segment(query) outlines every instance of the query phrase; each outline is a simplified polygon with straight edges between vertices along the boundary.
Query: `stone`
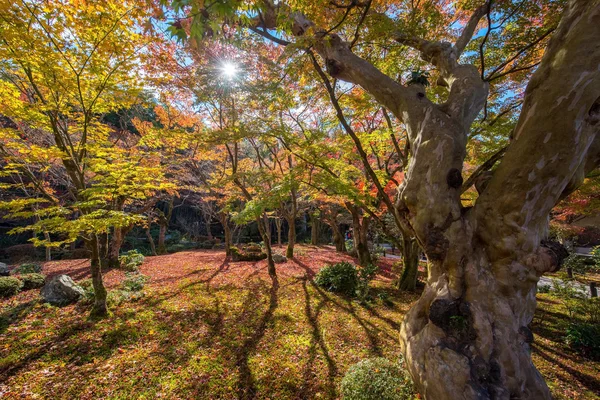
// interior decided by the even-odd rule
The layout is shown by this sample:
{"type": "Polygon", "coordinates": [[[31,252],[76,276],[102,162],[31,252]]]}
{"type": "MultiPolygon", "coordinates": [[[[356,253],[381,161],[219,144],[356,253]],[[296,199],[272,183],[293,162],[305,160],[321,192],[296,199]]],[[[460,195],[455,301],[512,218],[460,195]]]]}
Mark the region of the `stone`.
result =
{"type": "Polygon", "coordinates": [[[78,301],[84,294],[84,290],[79,286],[67,275],[58,275],[45,284],[40,293],[45,301],[53,305],[67,305],[78,301]]]}
{"type": "Polygon", "coordinates": [[[287,262],[287,257],[284,256],[280,254],[274,254],[273,253],[272,258],[275,263],[283,263],[287,262]]]}
{"type": "Polygon", "coordinates": [[[7,264],[3,263],[0,262],[0,276],[9,276],[10,272],[9,268],[7,264]]]}

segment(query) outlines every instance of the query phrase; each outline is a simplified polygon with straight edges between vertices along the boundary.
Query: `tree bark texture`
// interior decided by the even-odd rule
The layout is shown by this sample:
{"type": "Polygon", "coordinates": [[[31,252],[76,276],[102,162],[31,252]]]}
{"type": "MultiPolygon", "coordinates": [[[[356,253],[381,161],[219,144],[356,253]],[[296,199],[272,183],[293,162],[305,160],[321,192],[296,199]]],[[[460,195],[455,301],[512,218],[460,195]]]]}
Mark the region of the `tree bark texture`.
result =
{"type": "Polygon", "coordinates": [[[288,226],[288,244],[286,250],[286,257],[290,259],[294,257],[294,249],[296,237],[296,232],[295,217],[290,217],[292,218],[287,218],[288,226]]]}
{"type": "Polygon", "coordinates": [[[230,256],[231,254],[231,246],[233,245],[232,241],[231,228],[229,224],[229,214],[225,212],[222,212],[218,215],[220,215],[221,223],[223,227],[224,233],[224,240],[225,244],[226,256],[230,256]]]}
{"type": "Polygon", "coordinates": [[[99,243],[97,235],[93,235],[91,239],[86,242],[91,252],[91,265],[92,285],[94,289],[94,303],[91,314],[95,316],[104,316],[108,314],[107,301],[107,291],[104,286],[103,281],[101,268],[99,243]]]}
{"type": "Polygon", "coordinates": [[[414,238],[407,236],[402,236],[402,254],[403,268],[401,276],[398,282],[398,287],[400,290],[415,291],[418,277],[419,258],[421,250],[417,240],[414,238]]]}
{"type": "Polygon", "coordinates": [[[352,216],[353,226],[353,239],[354,247],[357,253],[357,257],[360,265],[365,266],[373,263],[369,250],[367,234],[368,232],[370,217],[361,215],[360,208],[348,203],[347,206],[352,216]]]}
{"type": "Polygon", "coordinates": [[[313,214],[310,215],[311,225],[311,244],[317,246],[315,245],[319,245],[320,220],[318,216],[317,216],[313,214]]]}

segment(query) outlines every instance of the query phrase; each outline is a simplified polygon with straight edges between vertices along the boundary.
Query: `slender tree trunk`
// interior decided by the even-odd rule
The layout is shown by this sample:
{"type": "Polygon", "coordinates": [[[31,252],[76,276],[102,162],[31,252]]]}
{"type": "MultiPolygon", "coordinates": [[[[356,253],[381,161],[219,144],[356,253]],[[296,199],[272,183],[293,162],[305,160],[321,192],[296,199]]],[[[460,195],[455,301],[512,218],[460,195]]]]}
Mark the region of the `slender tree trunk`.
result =
{"type": "Polygon", "coordinates": [[[229,225],[229,217],[228,213],[226,213],[222,212],[221,214],[220,212],[221,223],[223,227],[224,233],[224,240],[225,244],[226,256],[230,256],[231,254],[232,238],[231,229],[229,225]]]}
{"type": "Polygon", "coordinates": [[[263,214],[263,218],[257,217],[256,220],[258,227],[260,233],[267,253],[268,272],[271,277],[275,277],[276,273],[275,264],[272,257],[272,253],[270,233],[267,227],[268,219],[266,215],[267,214],[263,214]]]}
{"type": "Polygon", "coordinates": [[[401,277],[398,283],[398,287],[400,290],[413,291],[415,290],[418,276],[419,257],[421,249],[416,239],[412,238],[407,235],[402,235],[402,246],[403,268],[401,277]]]}
{"type": "Polygon", "coordinates": [[[319,238],[320,222],[319,217],[313,214],[310,215],[311,223],[311,244],[315,246],[319,244],[319,238]]]}
{"type": "MultiPolygon", "coordinates": [[[[46,246],[45,249],[45,260],[47,261],[51,261],[51,248],[50,246],[46,246]]],[[[50,242],[51,239],[49,234],[46,230],[43,234],[46,242],[50,242]]]]}
{"type": "Polygon", "coordinates": [[[277,230],[278,244],[280,247],[282,244],[282,221],[280,217],[277,217],[275,220],[277,230]]]}
{"type": "Polygon", "coordinates": [[[367,265],[372,264],[372,259],[369,251],[368,244],[367,235],[369,223],[369,219],[368,217],[360,215],[359,208],[351,204],[346,204],[352,216],[353,224],[353,240],[359,262],[359,264],[364,266],[367,265]]]}
{"type": "Polygon", "coordinates": [[[287,218],[288,226],[288,243],[286,251],[286,257],[290,259],[294,257],[294,249],[296,237],[296,230],[295,219],[296,218],[292,217],[291,218],[287,218]]]}
{"type": "Polygon", "coordinates": [[[157,255],[155,243],[151,233],[150,226],[150,225],[146,228],[145,233],[146,231],[146,236],[148,240],[150,246],[151,252],[152,255],[155,256],[157,255]]]}
{"type": "Polygon", "coordinates": [[[114,230],[108,246],[107,263],[107,268],[118,268],[120,265],[119,256],[121,247],[128,232],[133,228],[128,227],[126,228],[115,228],[114,230]]]}
{"type": "Polygon", "coordinates": [[[88,242],[88,246],[91,252],[91,267],[92,283],[94,290],[94,303],[91,314],[95,316],[104,316],[108,314],[107,301],[107,291],[104,286],[103,282],[100,259],[100,253],[98,237],[95,235],[88,242]]]}
{"type": "Polygon", "coordinates": [[[346,252],[346,249],[344,236],[336,219],[335,215],[329,215],[325,220],[332,229],[333,239],[337,252],[346,252]]]}
{"type": "Polygon", "coordinates": [[[167,228],[167,225],[163,223],[160,223],[159,227],[158,246],[158,254],[166,254],[167,250],[166,249],[165,241],[167,228]]]}
{"type": "Polygon", "coordinates": [[[206,216],[205,215],[204,221],[205,219],[206,231],[208,239],[208,240],[212,240],[213,238],[211,228],[211,221],[212,219],[210,215],[206,216]]]}

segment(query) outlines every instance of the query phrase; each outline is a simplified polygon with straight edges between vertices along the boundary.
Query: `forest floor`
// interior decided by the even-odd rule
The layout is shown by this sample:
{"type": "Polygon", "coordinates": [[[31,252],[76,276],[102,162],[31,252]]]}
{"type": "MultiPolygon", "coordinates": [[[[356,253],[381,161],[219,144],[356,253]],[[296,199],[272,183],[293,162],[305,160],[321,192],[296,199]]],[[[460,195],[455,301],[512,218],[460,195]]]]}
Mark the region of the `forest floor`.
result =
{"type": "MultiPolygon", "coordinates": [[[[326,247],[299,246],[296,259],[278,265],[278,284],[274,285],[267,273],[265,262],[232,262],[225,259],[224,251],[200,250],[146,258],[140,272],[150,277],[142,298],[113,306],[110,317],[96,321],[87,319],[88,307],[82,304],[58,308],[41,304],[38,290],[23,292],[9,299],[0,300],[0,398],[90,399],[95,398],[126,399],[180,398],[223,399],[338,399],[341,378],[350,366],[364,358],[382,356],[393,360],[399,357],[398,331],[403,315],[418,297],[416,293],[402,293],[390,287],[395,276],[389,271],[392,260],[382,262],[380,273],[373,283],[373,300],[369,306],[325,291],[314,284],[313,277],[322,265],[351,259],[326,247]],[[385,292],[391,302],[381,302],[385,292]]],[[[557,399],[600,399],[600,363],[587,360],[568,348],[562,341],[567,311],[552,294],[538,294],[538,309],[533,324],[534,335],[533,358],[557,399]]],[[[65,272],[78,282],[89,277],[89,263],[85,260],[45,262],[43,272],[49,276],[65,272]]],[[[117,288],[125,276],[119,269],[105,273],[105,281],[109,289],[117,288]]]]}

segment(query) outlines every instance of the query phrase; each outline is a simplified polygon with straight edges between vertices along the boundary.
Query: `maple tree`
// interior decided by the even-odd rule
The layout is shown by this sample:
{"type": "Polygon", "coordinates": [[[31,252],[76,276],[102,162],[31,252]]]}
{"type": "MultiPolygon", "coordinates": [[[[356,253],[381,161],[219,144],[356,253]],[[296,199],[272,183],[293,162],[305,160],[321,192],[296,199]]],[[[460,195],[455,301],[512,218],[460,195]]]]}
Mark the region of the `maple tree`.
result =
{"type": "Polygon", "coordinates": [[[125,211],[127,204],[144,200],[154,192],[170,189],[164,181],[162,171],[154,156],[137,147],[118,146],[111,135],[113,129],[102,121],[101,116],[108,112],[131,106],[140,92],[141,84],[133,74],[140,62],[149,38],[141,33],[149,15],[149,8],[136,3],[123,2],[3,1],[0,5],[2,17],[0,55],[0,101],[3,115],[11,121],[0,130],[0,150],[3,156],[2,175],[10,179],[2,188],[12,190],[15,196],[2,204],[9,217],[36,218],[33,223],[17,229],[45,233],[44,239],[33,238],[35,245],[58,246],[82,237],[91,253],[91,266],[95,300],[92,312],[99,315],[107,314],[106,293],[102,280],[99,237],[143,221],[140,216],[125,211]]]}
{"type": "Polygon", "coordinates": [[[289,0],[134,2],[59,0],[0,0],[0,189],[4,191],[0,207],[8,218],[27,220],[14,232],[33,231],[33,244],[46,246],[48,260],[52,249],[82,239],[90,251],[96,315],[108,313],[101,266],[116,267],[125,237],[136,225],[144,225],[153,255],[167,253],[167,236],[176,208],[186,203],[201,211],[208,240],[213,240],[211,226],[216,218],[223,228],[226,256],[232,255],[233,228],[249,224],[257,228],[267,255],[267,270],[273,281],[274,308],[278,288],[272,240],[282,244],[283,219],[288,224],[286,257],[295,258],[297,219],[310,217],[312,244],[318,246],[323,223],[329,225],[337,252],[347,250],[342,225],[351,225],[354,251],[361,267],[374,264],[370,237],[380,233],[402,250],[403,268],[396,283],[399,289],[415,290],[421,251],[427,256],[427,282],[422,295],[407,314],[401,327],[401,347],[417,389],[426,399],[479,398],[549,399],[550,391],[531,361],[530,346],[537,280],[544,274],[558,269],[567,251],[549,238],[549,215],[565,221],[597,210],[598,177],[590,173],[600,165],[600,47],[599,0],[419,0],[289,0]],[[156,245],[149,229],[152,224],[160,225],[156,245]],[[137,115],[138,107],[152,115],[137,115]]]}
{"type": "MultiPolygon", "coordinates": [[[[568,2],[455,2],[445,9],[446,2],[312,2],[223,2],[219,7],[193,2],[176,2],[175,9],[191,22],[192,30],[174,28],[183,37],[191,33],[193,40],[237,28],[249,28],[257,42],[268,40],[294,51],[302,65],[313,65],[327,88],[342,125],[342,110],[335,105],[334,85],[340,80],[359,86],[400,121],[407,131],[411,154],[396,202],[390,208],[398,225],[411,232],[423,249],[429,261],[429,277],[424,293],[409,313],[402,326],[402,345],[412,376],[420,392],[429,398],[550,398],[549,390],[530,360],[528,332],[535,307],[535,284],[542,274],[557,269],[564,255],[561,249],[545,240],[548,214],[561,197],[578,186],[586,174],[598,165],[597,132],[600,86],[598,38],[598,1],[575,0],[568,2]],[[479,170],[478,195],[472,207],[464,207],[460,198],[465,181],[462,174],[469,137],[475,121],[483,112],[483,119],[502,116],[507,97],[519,97],[518,104],[505,108],[519,114],[507,148],[494,161],[502,160],[492,172],[495,161],[479,170]],[[416,73],[404,80],[395,78],[407,63],[398,62],[403,56],[422,59],[412,64],[416,73]],[[455,331],[451,322],[458,318],[465,321],[466,329],[455,331]],[[396,42],[392,51],[378,49],[371,41],[383,46],[396,42]],[[453,19],[460,21],[449,29],[453,19]]],[[[483,142],[486,136],[480,133],[475,139],[483,142]]],[[[343,126],[353,139],[357,135],[343,126]]],[[[364,168],[373,176],[367,161],[364,168]]]]}

